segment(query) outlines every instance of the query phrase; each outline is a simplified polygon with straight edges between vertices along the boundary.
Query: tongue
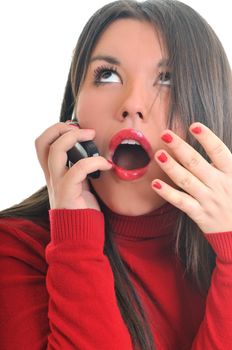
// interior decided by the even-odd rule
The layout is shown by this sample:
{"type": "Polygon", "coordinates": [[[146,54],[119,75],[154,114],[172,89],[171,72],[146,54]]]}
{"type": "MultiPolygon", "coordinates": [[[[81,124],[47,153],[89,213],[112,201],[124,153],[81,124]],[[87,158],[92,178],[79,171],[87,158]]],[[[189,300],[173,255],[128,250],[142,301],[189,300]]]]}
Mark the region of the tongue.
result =
{"type": "Polygon", "coordinates": [[[149,162],[149,158],[147,154],[142,147],[138,145],[133,145],[123,144],[118,146],[114,154],[113,158],[113,162],[118,166],[127,170],[137,169],[145,167],[149,162]]]}

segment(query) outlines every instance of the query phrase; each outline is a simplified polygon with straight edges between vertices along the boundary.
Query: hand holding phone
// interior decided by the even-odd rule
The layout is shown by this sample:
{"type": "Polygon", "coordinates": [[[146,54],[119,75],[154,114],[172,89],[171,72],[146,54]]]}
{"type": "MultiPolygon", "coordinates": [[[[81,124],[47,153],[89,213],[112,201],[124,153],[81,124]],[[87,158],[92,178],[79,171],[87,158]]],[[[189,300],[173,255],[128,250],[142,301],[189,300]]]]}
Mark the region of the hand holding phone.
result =
{"type": "MultiPolygon", "coordinates": [[[[84,158],[98,156],[100,155],[98,150],[94,142],[92,141],[84,141],[82,142],[76,143],[74,147],[70,149],[67,153],[68,156],[69,166],[71,166],[81,159],[84,158]]],[[[88,177],[95,178],[93,179],[99,178],[100,174],[99,170],[89,174],[87,177],[88,177]]],[[[78,124],[77,122],[73,121],[70,123],[74,124],[78,124]]]]}

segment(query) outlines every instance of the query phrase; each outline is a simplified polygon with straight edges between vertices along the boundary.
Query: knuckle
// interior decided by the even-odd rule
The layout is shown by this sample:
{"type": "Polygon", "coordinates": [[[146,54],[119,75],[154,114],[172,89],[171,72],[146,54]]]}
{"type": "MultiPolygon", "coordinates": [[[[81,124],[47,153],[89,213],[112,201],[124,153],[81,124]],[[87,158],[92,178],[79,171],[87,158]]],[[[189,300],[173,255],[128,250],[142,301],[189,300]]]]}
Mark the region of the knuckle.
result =
{"type": "Polygon", "coordinates": [[[87,162],[88,164],[89,157],[85,158],[83,158],[79,160],[76,164],[78,164],[75,166],[82,168],[83,169],[87,167],[87,162]]]}
{"type": "Polygon", "coordinates": [[[58,122],[54,124],[51,126],[51,129],[60,131],[65,128],[67,124],[62,122],[58,122]]]}
{"type": "Polygon", "coordinates": [[[38,137],[34,140],[34,145],[36,149],[37,150],[38,150],[40,146],[40,142],[41,140],[40,136],[38,137]]]}
{"type": "Polygon", "coordinates": [[[58,143],[54,142],[49,146],[49,156],[55,154],[57,151],[57,144],[58,143]]]}
{"type": "Polygon", "coordinates": [[[194,156],[190,158],[190,160],[186,162],[186,166],[189,170],[190,169],[197,167],[200,163],[200,159],[194,156]]]}
{"type": "Polygon", "coordinates": [[[175,199],[177,200],[175,202],[177,207],[181,209],[182,208],[184,208],[184,203],[185,205],[184,200],[181,196],[175,199]]]}
{"type": "Polygon", "coordinates": [[[181,188],[185,188],[185,189],[190,187],[191,186],[191,182],[192,182],[190,177],[188,176],[184,176],[184,177],[180,179],[178,184],[181,188]]]}
{"type": "Polygon", "coordinates": [[[166,165],[165,163],[165,168],[168,173],[170,173],[174,170],[172,169],[175,169],[175,165],[173,161],[170,160],[166,165]]]}
{"type": "Polygon", "coordinates": [[[86,163],[87,158],[84,158],[80,160],[73,166],[73,170],[74,169],[81,175],[83,175],[87,174],[88,165],[87,161],[86,163]]]}
{"type": "Polygon", "coordinates": [[[217,155],[215,156],[219,155],[224,151],[225,147],[223,143],[220,142],[216,144],[209,153],[209,155],[217,155]]]}

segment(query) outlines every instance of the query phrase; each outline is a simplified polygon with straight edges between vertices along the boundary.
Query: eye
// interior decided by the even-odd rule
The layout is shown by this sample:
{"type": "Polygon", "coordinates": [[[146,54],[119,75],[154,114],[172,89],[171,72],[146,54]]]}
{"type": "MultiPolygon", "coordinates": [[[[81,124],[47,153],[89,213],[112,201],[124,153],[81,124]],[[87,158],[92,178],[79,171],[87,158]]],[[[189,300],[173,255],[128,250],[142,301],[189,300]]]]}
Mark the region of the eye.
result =
{"type": "Polygon", "coordinates": [[[160,73],[158,78],[157,81],[158,84],[163,85],[170,86],[171,84],[171,73],[167,71],[168,72],[162,72],[160,73]]]}
{"type": "Polygon", "coordinates": [[[94,71],[94,83],[97,85],[109,83],[121,83],[121,80],[118,73],[117,74],[117,69],[114,67],[108,67],[103,66],[96,68],[94,71]]]}

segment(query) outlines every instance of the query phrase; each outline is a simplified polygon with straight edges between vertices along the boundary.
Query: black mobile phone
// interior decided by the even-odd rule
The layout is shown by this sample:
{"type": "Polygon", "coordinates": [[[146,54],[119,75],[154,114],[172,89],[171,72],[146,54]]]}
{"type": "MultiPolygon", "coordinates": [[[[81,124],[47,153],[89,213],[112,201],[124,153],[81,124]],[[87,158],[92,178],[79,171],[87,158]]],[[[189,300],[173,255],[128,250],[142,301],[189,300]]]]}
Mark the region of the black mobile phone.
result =
{"type": "MultiPolygon", "coordinates": [[[[73,147],[67,152],[68,160],[69,164],[67,165],[71,166],[81,159],[84,158],[98,156],[100,155],[98,150],[94,142],[92,141],[84,141],[82,142],[76,143],[74,147],[73,147]]],[[[86,177],[90,177],[95,179],[99,178],[100,174],[99,170],[96,171],[91,173],[86,177]]]]}

